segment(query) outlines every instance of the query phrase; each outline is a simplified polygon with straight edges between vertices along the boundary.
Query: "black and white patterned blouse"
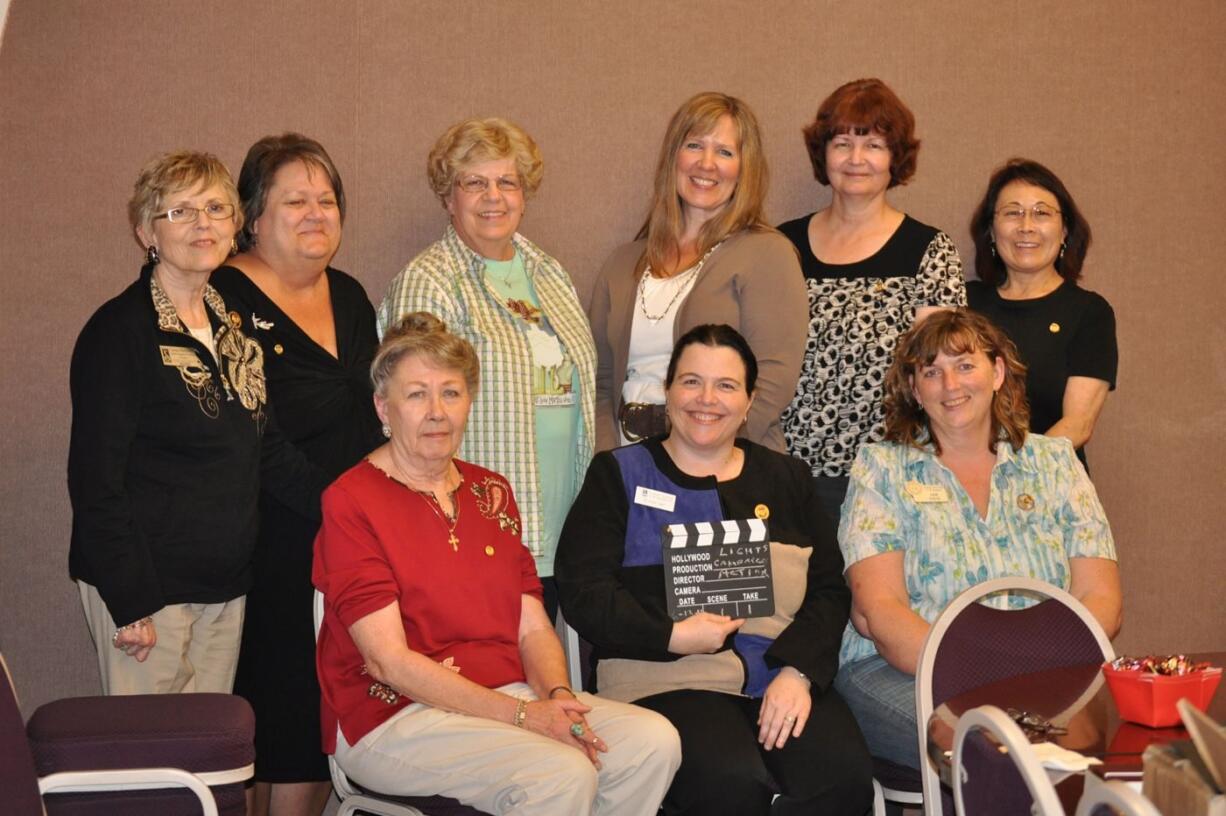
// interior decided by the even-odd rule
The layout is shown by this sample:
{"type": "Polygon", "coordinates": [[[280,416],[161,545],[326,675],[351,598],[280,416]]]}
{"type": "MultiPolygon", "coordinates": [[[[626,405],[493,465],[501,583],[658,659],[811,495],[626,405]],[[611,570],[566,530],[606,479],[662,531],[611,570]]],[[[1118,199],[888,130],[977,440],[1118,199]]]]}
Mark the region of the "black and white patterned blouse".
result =
{"type": "Polygon", "coordinates": [[[912,326],[917,306],[966,306],[966,295],[961,262],[955,243],[944,233],[907,216],[878,252],[864,260],[848,264],[826,264],[813,255],[808,236],[809,215],[780,225],[779,229],[799,250],[808,293],[810,320],[802,369],[794,399],[781,418],[790,453],[808,462],[815,476],[847,476],[860,445],[883,439],[883,384],[899,336],[912,326]]]}

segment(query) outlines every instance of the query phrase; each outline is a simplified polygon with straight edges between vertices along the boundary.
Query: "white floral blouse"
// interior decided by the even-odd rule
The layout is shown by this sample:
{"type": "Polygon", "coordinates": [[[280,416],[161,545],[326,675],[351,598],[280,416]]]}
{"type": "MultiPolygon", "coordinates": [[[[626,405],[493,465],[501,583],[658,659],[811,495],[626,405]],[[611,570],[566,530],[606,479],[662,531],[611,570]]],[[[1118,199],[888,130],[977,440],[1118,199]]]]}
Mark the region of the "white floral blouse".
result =
{"type": "MultiPolygon", "coordinates": [[[[904,550],[904,577],[912,610],[929,623],[963,590],[986,580],[1008,576],[1032,577],[1068,589],[1070,578],[1069,559],[1082,556],[1116,560],[1112,534],[1094,488],[1067,439],[1030,434],[1016,453],[1005,440],[998,444],[986,520],[980,517],[971,499],[951,471],[928,450],[891,443],[862,445],[851,470],[849,489],[842,508],[839,541],[846,567],[880,553],[904,550]]],[[[875,654],[876,645],[847,625],[840,653],[840,666],[875,654]]],[[[989,598],[997,606],[1023,606],[1032,601],[1017,595],[989,598]]]]}

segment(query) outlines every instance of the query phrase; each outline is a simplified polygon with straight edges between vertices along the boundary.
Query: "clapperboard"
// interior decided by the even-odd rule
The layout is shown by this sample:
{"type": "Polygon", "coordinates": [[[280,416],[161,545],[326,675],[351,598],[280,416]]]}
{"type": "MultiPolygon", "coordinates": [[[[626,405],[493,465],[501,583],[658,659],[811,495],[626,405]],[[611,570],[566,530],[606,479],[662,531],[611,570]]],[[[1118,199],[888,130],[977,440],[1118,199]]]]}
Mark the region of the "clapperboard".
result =
{"type": "Polygon", "coordinates": [[[663,559],[668,610],[672,620],[681,620],[701,611],[741,618],[770,616],[774,614],[773,585],[767,523],[763,520],[756,518],[721,522],[665,525],[663,532],[663,559]]]}

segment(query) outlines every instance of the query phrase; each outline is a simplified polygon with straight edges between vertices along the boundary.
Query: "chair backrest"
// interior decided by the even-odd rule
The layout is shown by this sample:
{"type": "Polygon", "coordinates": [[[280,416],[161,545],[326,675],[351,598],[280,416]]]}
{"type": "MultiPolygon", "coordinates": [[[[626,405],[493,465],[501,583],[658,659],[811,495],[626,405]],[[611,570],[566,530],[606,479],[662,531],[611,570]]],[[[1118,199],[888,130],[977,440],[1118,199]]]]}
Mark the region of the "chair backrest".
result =
{"type": "MultiPolygon", "coordinates": [[[[328,761],[329,769],[335,791],[338,799],[342,801],[357,794],[357,789],[352,785],[343,771],[336,762],[333,755],[328,755],[328,761]]],[[[317,644],[324,615],[324,596],[319,590],[315,590],[313,598],[313,614],[315,635],[317,644]]]]}
{"type": "Polygon", "coordinates": [[[916,703],[917,725],[926,813],[940,815],[939,779],[926,754],[928,722],[935,708],[959,694],[1010,677],[1047,669],[1098,662],[1115,657],[1106,632],[1083,604],[1063,589],[1032,578],[1008,577],[982,582],[959,594],[933,623],[922,648],[916,675],[916,703]],[[1025,608],[1001,610],[978,603],[986,596],[1004,592],[1043,600],[1025,608]]]}
{"type": "Polygon", "coordinates": [[[984,706],[966,711],[959,719],[955,732],[952,772],[955,806],[958,815],[990,813],[1000,816],[1027,816],[1032,813],[1042,816],[1065,816],[1055,789],[1022,730],[1006,713],[994,706],[984,706]],[[990,734],[995,742],[974,736],[978,730],[990,734]],[[997,744],[1006,748],[1005,754],[996,749],[997,744]]]}
{"type": "Polygon", "coordinates": [[[33,756],[27,738],[25,726],[9,671],[2,654],[0,654],[0,784],[6,813],[39,815],[43,813],[43,808],[33,756]]]}
{"type": "Polygon", "coordinates": [[[1085,788],[1076,810],[1076,816],[1163,816],[1157,807],[1131,786],[1119,780],[1104,781],[1091,774],[1087,774],[1085,788]]]}

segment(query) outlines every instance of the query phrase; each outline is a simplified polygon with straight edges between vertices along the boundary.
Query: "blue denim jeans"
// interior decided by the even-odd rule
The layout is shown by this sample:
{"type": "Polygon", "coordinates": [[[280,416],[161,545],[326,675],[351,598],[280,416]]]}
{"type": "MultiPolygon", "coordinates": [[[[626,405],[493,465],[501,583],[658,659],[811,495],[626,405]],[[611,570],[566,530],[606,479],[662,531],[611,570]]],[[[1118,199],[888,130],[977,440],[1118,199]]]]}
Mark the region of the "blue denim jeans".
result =
{"type": "Polygon", "coordinates": [[[915,677],[891,667],[879,654],[841,666],[833,684],[853,713],[867,741],[871,755],[914,769],[919,769],[919,748],[915,704],[915,677]]]}

